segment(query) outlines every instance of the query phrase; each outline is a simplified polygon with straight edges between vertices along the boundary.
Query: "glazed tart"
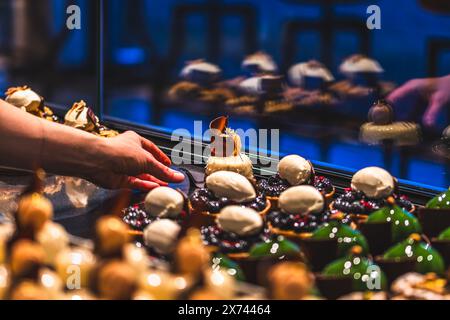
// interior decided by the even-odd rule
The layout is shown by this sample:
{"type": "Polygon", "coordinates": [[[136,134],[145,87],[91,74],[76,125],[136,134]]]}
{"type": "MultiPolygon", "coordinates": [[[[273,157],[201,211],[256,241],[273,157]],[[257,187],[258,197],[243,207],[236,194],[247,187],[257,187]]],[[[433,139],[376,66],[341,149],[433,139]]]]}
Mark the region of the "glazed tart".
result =
{"type": "Polygon", "coordinates": [[[331,182],[328,178],[321,176],[316,176],[312,163],[297,155],[289,155],[280,160],[278,167],[278,173],[274,176],[267,179],[262,179],[257,182],[257,190],[265,194],[268,199],[276,206],[281,193],[287,190],[290,186],[307,185],[311,185],[313,186],[322,193],[327,201],[331,201],[335,193],[335,189],[331,182]]]}
{"type": "Polygon", "coordinates": [[[228,127],[228,117],[219,117],[210,122],[211,140],[211,154],[207,161],[205,171],[205,175],[208,176],[217,171],[230,171],[238,173],[253,181],[253,166],[252,162],[248,156],[242,152],[241,138],[236,132],[228,127]]]}
{"type": "Polygon", "coordinates": [[[387,198],[392,197],[397,205],[402,208],[411,213],[415,211],[415,206],[410,202],[406,196],[395,193],[396,185],[396,180],[384,169],[376,167],[369,167],[359,171],[352,177],[351,188],[346,189],[344,193],[332,202],[330,206],[332,210],[337,210],[346,214],[350,214],[360,216],[362,220],[375,211],[388,206],[387,198]]]}
{"type": "Polygon", "coordinates": [[[205,245],[213,247],[219,252],[233,259],[245,259],[249,257],[249,252],[255,244],[268,241],[270,236],[268,229],[264,228],[264,224],[263,219],[259,213],[253,209],[239,206],[228,206],[221,210],[216,220],[216,225],[203,227],[201,231],[205,245]]]}
{"type": "Polygon", "coordinates": [[[421,138],[421,133],[419,125],[409,122],[394,122],[394,114],[393,109],[385,100],[380,100],[372,106],[369,112],[369,122],[362,125],[360,129],[360,140],[366,143],[374,145],[383,143],[386,141],[390,141],[399,146],[412,145],[418,144],[421,138]]]}
{"type": "Polygon", "coordinates": [[[441,233],[438,237],[430,239],[432,244],[434,248],[435,247],[442,256],[444,259],[446,267],[450,267],[450,227],[449,227],[441,233]]]}
{"type": "Polygon", "coordinates": [[[130,228],[130,234],[139,236],[143,234],[143,231],[148,225],[157,220],[166,218],[174,221],[180,223],[186,218],[187,214],[185,196],[180,192],[168,187],[159,187],[149,192],[145,198],[144,202],[133,205],[127,208],[122,211],[122,219],[130,228]]]}
{"type": "Polygon", "coordinates": [[[45,105],[44,99],[31,89],[26,86],[21,87],[13,87],[8,89],[5,94],[5,101],[29,113],[44,119],[54,122],[59,122],[60,120],[53,112],[49,107],[45,105]]]}
{"type": "Polygon", "coordinates": [[[312,233],[321,225],[327,221],[330,213],[327,211],[324,197],[318,190],[311,186],[296,186],[288,189],[281,194],[279,200],[278,209],[274,210],[267,215],[267,221],[272,234],[281,235],[294,242],[300,243],[302,239],[311,237],[312,233]]]}
{"type": "Polygon", "coordinates": [[[419,208],[418,216],[423,228],[424,233],[429,237],[436,237],[450,225],[450,190],[448,190],[436,196],[427,203],[425,207],[419,208]]]}
{"type": "Polygon", "coordinates": [[[65,124],[74,128],[82,130],[105,138],[114,137],[119,134],[117,131],[110,129],[100,124],[98,117],[94,114],[93,110],[87,106],[86,102],[82,100],[80,102],[76,102],[72,107],[66,114],[64,118],[65,124]]]}
{"type": "Polygon", "coordinates": [[[271,207],[270,201],[266,199],[265,195],[257,192],[254,187],[248,179],[238,173],[227,171],[219,171],[209,175],[206,179],[205,188],[199,189],[193,192],[189,199],[190,214],[199,214],[203,216],[205,225],[214,225],[215,219],[221,210],[227,206],[232,205],[237,205],[253,209],[258,212],[262,216],[266,215],[269,211],[271,207]]]}

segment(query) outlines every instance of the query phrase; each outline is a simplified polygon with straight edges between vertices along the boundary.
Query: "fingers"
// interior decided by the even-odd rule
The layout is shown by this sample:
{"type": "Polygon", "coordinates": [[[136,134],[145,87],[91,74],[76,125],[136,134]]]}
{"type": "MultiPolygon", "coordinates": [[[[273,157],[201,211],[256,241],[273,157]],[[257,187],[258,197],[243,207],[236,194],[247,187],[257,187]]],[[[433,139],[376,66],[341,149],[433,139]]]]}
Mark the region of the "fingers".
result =
{"type": "Polygon", "coordinates": [[[138,176],[139,179],[144,180],[150,181],[156,183],[161,186],[167,186],[168,184],[167,182],[160,180],[156,178],[149,174],[142,174],[138,176]]]}
{"type": "Polygon", "coordinates": [[[127,177],[122,185],[122,188],[132,189],[136,189],[144,191],[149,191],[154,189],[160,187],[160,184],[150,181],[134,177],[127,177]]]}
{"type": "Polygon", "coordinates": [[[448,104],[449,106],[450,99],[445,95],[443,91],[438,91],[431,97],[430,102],[425,112],[424,113],[422,121],[425,126],[432,127],[435,125],[439,114],[448,104]]]}
{"type": "Polygon", "coordinates": [[[143,148],[147,151],[151,153],[155,158],[157,160],[167,166],[171,166],[171,161],[168,156],[163,153],[154,143],[142,137],[141,138],[141,143],[143,148]]]}
{"type": "Polygon", "coordinates": [[[147,167],[145,171],[146,172],[156,178],[167,182],[171,182],[178,183],[183,181],[185,177],[182,173],[176,171],[171,169],[155,159],[150,155],[147,163],[147,167]]]}
{"type": "Polygon", "coordinates": [[[426,84],[426,80],[422,79],[416,79],[407,82],[403,85],[392,92],[386,99],[393,105],[396,116],[399,120],[409,119],[422,107],[419,105],[423,104],[423,95],[425,90],[426,84]]]}

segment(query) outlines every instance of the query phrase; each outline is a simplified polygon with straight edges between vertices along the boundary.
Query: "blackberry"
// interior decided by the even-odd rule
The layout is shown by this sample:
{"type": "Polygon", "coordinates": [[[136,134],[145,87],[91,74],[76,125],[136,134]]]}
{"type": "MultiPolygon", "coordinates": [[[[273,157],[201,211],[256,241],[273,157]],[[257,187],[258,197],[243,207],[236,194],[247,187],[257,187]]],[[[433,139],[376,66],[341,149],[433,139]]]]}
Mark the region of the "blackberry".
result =
{"type": "Polygon", "coordinates": [[[139,205],[137,205],[124,209],[123,214],[124,212],[123,220],[126,224],[130,226],[132,229],[140,231],[144,230],[153,220],[139,205]]]}
{"type": "Polygon", "coordinates": [[[323,176],[316,176],[314,180],[314,187],[320,191],[325,193],[326,194],[333,192],[334,187],[329,179],[323,176]]]}

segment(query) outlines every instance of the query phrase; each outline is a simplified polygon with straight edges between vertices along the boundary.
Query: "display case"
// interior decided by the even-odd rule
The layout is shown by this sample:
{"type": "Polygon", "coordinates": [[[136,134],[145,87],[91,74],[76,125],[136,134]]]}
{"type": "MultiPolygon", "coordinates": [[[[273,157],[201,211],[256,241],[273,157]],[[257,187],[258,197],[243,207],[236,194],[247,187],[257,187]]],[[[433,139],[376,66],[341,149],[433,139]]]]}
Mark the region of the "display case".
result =
{"type": "MultiPolygon", "coordinates": [[[[449,266],[448,212],[449,158],[448,100],[443,101],[450,85],[448,52],[450,19],[447,11],[429,1],[412,1],[401,13],[392,1],[379,1],[375,6],[365,1],[169,1],[121,0],[79,1],[84,26],[79,30],[66,31],[62,17],[69,4],[62,0],[45,2],[51,9],[36,15],[28,0],[0,3],[0,15],[11,19],[9,34],[0,34],[0,87],[28,85],[44,97],[55,116],[64,119],[73,103],[83,99],[98,117],[98,134],[110,138],[130,130],[155,143],[172,161],[172,167],[185,175],[185,181],[168,186],[183,195],[183,214],[174,218],[184,234],[186,248],[193,250],[194,244],[213,248],[213,267],[218,265],[238,280],[235,291],[219,293],[206,285],[192,284],[193,292],[171,286],[169,291],[152,289],[151,276],[174,282],[168,270],[183,269],[175,260],[187,258],[177,251],[169,254],[156,245],[148,228],[166,216],[150,217],[147,192],[106,190],[80,178],[55,176],[5,169],[0,173],[0,211],[6,225],[17,210],[17,202],[28,187],[39,181],[41,194],[52,201],[55,221],[67,229],[72,247],[99,250],[99,224],[105,214],[119,216],[128,226],[133,241],[151,257],[148,266],[162,274],[143,271],[151,279],[139,293],[145,298],[169,299],[250,298],[299,299],[312,295],[331,299],[424,298],[430,289],[432,300],[449,296],[448,288],[438,287],[449,266]],[[236,231],[222,232],[228,221],[219,219],[226,207],[237,204],[254,212],[239,221],[241,212],[229,212],[240,223],[255,223],[261,215],[264,227],[260,234],[243,235],[236,231]],[[26,13],[52,22],[51,31],[33,33],[33,19],[22,18],[26,13]],[[234,189],[239,196],[226,191],[219,197],[208,177],[225,172],[233,174],[218,177],[217,188],[234,189]],[[316,290],[304,293],[282,287],[287,274],[293,274],[293,289],[316,290]],[[247,182],[256,194],[250,202],[235,200],[245,195],[247,182]],[[366,278],[372,276],[371,269],[379,285],[371,289],[366,278]],[[403,257],[402,250],[409,245],[415,253],[403,257]],[[222,139],[232,143],[232,148],[214,144],[222,139]],[[278,248],[271,255],[260,242],[278,248]],[[403,288],[408,285],[420,291],[412,295],[403,288]],[[314,275],[315,284],[310,283],[305,273],[314,275]],[[200,241],[192,230],[200,229],[200,241]]],[[[121,286],[122,295],[106,292],[109,299],[137,298],[121,286]]],[[[204,252],[196,252],[192,258],[195,263],[204,252]]],[[[162,206],[165,200],[163,195],[155,201],[162,206]]],[[[175,229],[172,221],[163,230],[175,229]]]]}

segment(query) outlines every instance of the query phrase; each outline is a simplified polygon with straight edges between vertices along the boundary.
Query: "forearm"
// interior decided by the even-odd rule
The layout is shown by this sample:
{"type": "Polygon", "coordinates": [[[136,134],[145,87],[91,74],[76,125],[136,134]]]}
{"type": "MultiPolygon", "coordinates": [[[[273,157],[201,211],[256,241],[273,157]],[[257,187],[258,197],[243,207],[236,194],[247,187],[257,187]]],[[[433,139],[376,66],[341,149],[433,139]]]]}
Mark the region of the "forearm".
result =
{"type": "Polygon", "coordinates": [[[101,138],[85,132],[38,118],[14,107],[0,100],[0,165],[15,168],[32,170],[37,167],[42,167],[48,172],[65,175],[82,175],[99,167],[98,154],[101,144],[101,138]]]}

